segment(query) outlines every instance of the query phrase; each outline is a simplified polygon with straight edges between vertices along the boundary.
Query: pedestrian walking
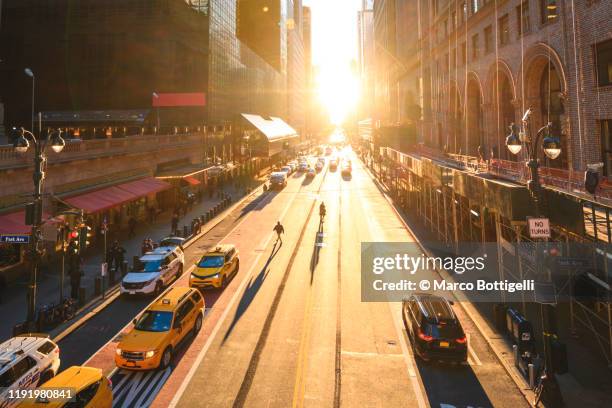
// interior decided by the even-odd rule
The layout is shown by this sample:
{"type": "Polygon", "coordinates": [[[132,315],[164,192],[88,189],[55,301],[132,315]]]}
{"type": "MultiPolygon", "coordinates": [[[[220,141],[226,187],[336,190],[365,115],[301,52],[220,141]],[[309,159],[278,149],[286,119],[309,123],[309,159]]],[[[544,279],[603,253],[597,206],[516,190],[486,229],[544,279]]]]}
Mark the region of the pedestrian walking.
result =
{"type": "Polygon", "coordinates": [[[171,232],[174,236],[175,235],[178,228],[179,216],[178,209],[175,209],[172,215],[171,224],[171,232]]]}
{"type": "Polygon", "coordinates": [[[130,238],[135,236],[135,231],[137,223],[137,221],[135,217],[133,216],[131,216],[128,221],[128,225],[129,229],[128,236],[130,238]]]}
{"type": "Polygon", "coordinates": [[[126,251],[123,247],[120,246],[118,241],[116,240],[115,239],[112,246],[110,251],[110,255],[111,265],[114,265],[115,269],[119,269],[121,266],[124,260],[126,251]]]}
{"type": "Polygon", "coordinates": [[[277,221],[277,223],[273,229],[277,234],[277,243],[279,240],[282,245],[282,239],[281,234],[285,233],[284,232],[284,228],[280,221],[277,221]]]}
{"type": "Polygon", "coordinates": [[[153,248],[154,250],[152,241],[150,238],[146,238],[143,242],[141,248],[141,255],[143,255],[153,250],[153,248]]]}

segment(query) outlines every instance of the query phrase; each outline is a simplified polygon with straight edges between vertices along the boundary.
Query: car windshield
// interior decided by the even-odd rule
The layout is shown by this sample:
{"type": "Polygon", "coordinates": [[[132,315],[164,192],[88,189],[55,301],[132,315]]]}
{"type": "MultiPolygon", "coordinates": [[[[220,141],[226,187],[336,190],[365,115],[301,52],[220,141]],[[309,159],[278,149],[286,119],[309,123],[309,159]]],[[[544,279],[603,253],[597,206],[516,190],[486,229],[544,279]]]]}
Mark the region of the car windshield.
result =
{"type": "Polygon", "coordinates": [[[222,256],[204,256],[200,261],[198,264],[198,267],[204,268],[219,267],[223,266],[224,261],[224,257],[222,256]]]}
{"type": "Polygon", "coordinates": [[[145,262],[143,268],[140,272],[156,272],[160,270],[161,266],[161,260],[156,260],[154,261],[149,261],[145,262]]]}
{"type": "Polygon", "coordinates": [[[160,332],[169,331],[171,326],[173,314],[172,312],[164,311],[145,311],[144,313],[137,322],[135,326],[137,330],[153,332],[160,332]]]}

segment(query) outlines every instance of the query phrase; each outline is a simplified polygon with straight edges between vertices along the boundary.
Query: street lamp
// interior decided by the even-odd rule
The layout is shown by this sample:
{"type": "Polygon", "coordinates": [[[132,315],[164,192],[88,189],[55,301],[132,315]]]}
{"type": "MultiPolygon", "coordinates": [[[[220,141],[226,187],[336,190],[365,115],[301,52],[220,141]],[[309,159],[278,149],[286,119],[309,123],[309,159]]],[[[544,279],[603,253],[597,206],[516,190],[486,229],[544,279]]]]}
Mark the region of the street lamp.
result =
{"type": "MultiPolygon", "coordinates": [[[[159,105],[157,105],[156,108],[157,124],[157,128],[156,126],[157,132],[155,133],[159,132],[160,128],[160,118],[159,105]]],[[[153,92],[152,95],[155,99],[159,100],[159,95],[157,92],[153,92]]]]}
{"type": "Polygon", "coordinates": [[[25,74],[31,78],[32,78],[32,84],[31,113],[31,129],[34,129],[34,117],[35,107],[34,103],[35,99],[35,76],[31,68],[25,68],[24,70],[25,74]]]}
{"type": "Polygon", "coordinates": [[[33,202],[26,207],[26,224],[31,224],[32,226],[30,249],[31,259],[30,279],[28,289],[28,307],[26,324],[29,331],[35,331],[36,291],[38,260],[41,249],[42,239],[41,227],[42,223],[42,187],[45,176],[44,168],[45,158],[44,152],[48,146],[56,153],[60,153],[66,144],[59,130],[48,132],[45,139],[38,140],[33,133],[22,128],[19,130],[13,127],[13,132],[20,133],[14,139],[14,147],[17,152],[24,153],[28,150],[31,142],[34,146],[34,172],[33,176],[34,186],[33,202]]]}

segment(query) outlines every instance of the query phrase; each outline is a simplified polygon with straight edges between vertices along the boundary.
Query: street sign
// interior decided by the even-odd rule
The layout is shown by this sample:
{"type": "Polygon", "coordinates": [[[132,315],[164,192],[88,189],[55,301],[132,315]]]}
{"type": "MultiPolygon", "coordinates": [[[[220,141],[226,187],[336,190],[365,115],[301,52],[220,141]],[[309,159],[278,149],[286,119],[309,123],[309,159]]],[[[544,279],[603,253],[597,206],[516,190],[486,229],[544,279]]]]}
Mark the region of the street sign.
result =
{"type": "Polygon", "coordinates": [[[527,218],[528,223],[529,233],[530,238],[550,238],[551,234],[550,233],[550,224],[548,218],[527,218]]]}
{"type": "Polygon", "coordinates": [[[30,236],[28,235],[1,235],[0,238],[0,242],[4,243],[21,244],[25,244],[29,243],[30,236]]]}

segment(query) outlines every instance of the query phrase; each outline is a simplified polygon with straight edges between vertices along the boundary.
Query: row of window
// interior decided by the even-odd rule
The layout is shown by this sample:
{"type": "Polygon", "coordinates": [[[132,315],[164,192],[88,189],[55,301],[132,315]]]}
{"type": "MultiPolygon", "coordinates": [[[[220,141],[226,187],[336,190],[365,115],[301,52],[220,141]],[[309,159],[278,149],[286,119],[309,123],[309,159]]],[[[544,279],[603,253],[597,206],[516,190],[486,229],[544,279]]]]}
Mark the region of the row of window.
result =
{"type": "MultiPolygon", "coordinates": [[[[436,31],[438,43],[443,40],[452,32],[459,27],[463,25],[469,16],[473,15],[479,11],[492,0],[470,0],[470,2],[462,2],[458,8],[450,10],[450,19],[443,20],[436,31]]],[[[516,7],[517,25],[517,31],[519,36],[531,32],[530,9],[530,0],[526,0],[516,7]]],[[[556,0],[538,0],[540,7],[540,22],[543,24],[554,21],[557,17],[557,9],[556,0]]],[[[509,13],[498,19],[498,35],[500,46],[507,45],[510,41],[510,22],[509,13]]],[[[485,48],[492,49],[493,39],[493,28],[490,26],[485,29],[485,48]]],[[[437,2],[434,2],[434,15],[437,8],[437,2]]]]}

